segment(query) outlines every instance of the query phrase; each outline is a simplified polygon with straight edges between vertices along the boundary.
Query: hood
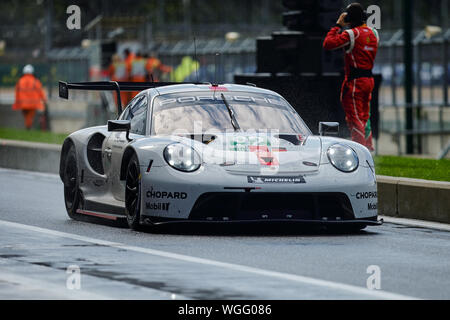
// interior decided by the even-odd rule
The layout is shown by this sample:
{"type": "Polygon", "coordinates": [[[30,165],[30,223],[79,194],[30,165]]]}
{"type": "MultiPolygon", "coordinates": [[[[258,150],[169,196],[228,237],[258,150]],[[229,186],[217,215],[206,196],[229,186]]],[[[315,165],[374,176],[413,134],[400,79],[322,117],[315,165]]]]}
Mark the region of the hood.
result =
{"type": "Polygon", "coordinates": [[[234,174],[286,174],[309,173],[318,171],[320,165],[321,149],[321,142],[319,137],[311,136],[305,137],[295,134],[257,134],[241,133],[237,132],[232,134],[215,135],[211,141],[207,141],[202,144],[198,143],[195,148],[200,152],[204,163],[221,165],[227,172],[234,174]]]}

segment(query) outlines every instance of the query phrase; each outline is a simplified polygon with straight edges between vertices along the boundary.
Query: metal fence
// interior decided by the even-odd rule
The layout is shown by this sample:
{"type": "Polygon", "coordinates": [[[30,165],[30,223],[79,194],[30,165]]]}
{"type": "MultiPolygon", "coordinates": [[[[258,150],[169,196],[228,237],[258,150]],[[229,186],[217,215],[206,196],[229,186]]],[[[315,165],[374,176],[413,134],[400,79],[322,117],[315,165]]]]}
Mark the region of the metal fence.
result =
{"type": "MultiPolygon", "coordinates": [[[[403,82],[403,49],[402,30],[392,31],[380,30],[381,41],[374,69],[374,73],[381,73],[383,77],[379,98],[380,108],[380,132],[390,135],[396,146],[396,153],[403,154],[402,138],[406,135],[413,135],[415,139],[416,151],[425,154],[429,148],[425,146],[427,137],[434,136],[441,150],[445,148],[450,131],[449,85],[450,79],[450,63],[448,56],[450,29],[446,29],[430,38],[425,31],[414,31],[414,104],[405,105],[403,82]],[[413,130],[405,130],[404,116],[406,108],[413,108],[415,116],[413,130]]],[[[172,71],[163,80],[176,81],[233,82],[234,74],[251,73],[256,72],[256,38],[239,38],[233,41],[218,38],[206,40],[186,40],[174,42],[152,42],[144,51],[157,53],[163,63],[172,67],[172,71]],[[199,61],[199,68],[196,72],[196,61],[199,61]]],[[[50,52],[47,80],[50,95],[55,95],[57,80],[84,81],[93,79],[92,74],[99,70],[92,70],[92,66],[99,65],[100,54],[97,46],[94,45],[87,49],[75,48],[55,49],[50,52]]],[[[84,99],[86,93],[82,92],[79,96],[84,99]]]]}
{"type": "Polygon", "coordinates": [[[446,29],[433,36],[428,35],[426,30],[419,30],[415,32],[413,37],[414,57],[413,72],[414,76],[413,91],[414,103],[407,105],[404,99],[404,90],[403,83],[404,79],[403,56],[403,31],[399,30],[391,32],[380,32],[382,37],[374,71],[383,74],[383,81],[380,90],[380,131],[392,136],[397,145],[397,154],[403,154],[402,136],[413,135],[415,152],[420,153],[429,153],[430,146],[423,145],[431,143],[438,144],[441,150],[446,148],[448,138],[450,134],[449,103],[450,62],[448,58],[448,51],[450,35],[450,29],[446,29]],[[412,108],[414,116],[413,130],[405,130],[405,123],[404,116],[406,108],[412,108]],[[434,141],[430,138],[434,136],[434,141]]]}
{"type": "Polygon", "coordinates": [[[72,82],[89,81],[90,67],[91,51],[77,47],[73,48],[54,49],[49,52],[48,58],[48,62],[51,67],[50,71],[48,87],[49,97],[51,98],[55,94],[54,89],[56,87],[59,80],[67,80],[72,82]]]}
{"type": "Polygon", "coordinates": [[[169,43],[153,44],[148,50],[157,52],[160,60],[164,63],[172,67],[172,71],[169,76],[171,81],[189,81],[212,82],[233,82],[234,73],[248,73],[255,72],[256,68],[256,40],[252,38],[239,39],[230,41],[219,39],[191,41],[180,41],[173,43],[169,43]],[[185,64],[199,61],[199,69],[186,74],[182,72],[177,71],[177,68],[183,68],[187,70],[195,70],[185,66],[185,64]]]}
{"type": "MultiPolygon", "coordinates": [[[[414,48],[414,87],[416,104],[419,104],[423,106],[441,104],[448,105],[448,84],[450,80],[449,72],[450,68],[448,57],[448,50],[450,35],[450,28],[433,37],[427,38],[425,30],[416,31],[413,42],[414,48]]],[[[384,95],[380,102],[384,105],[393,105],[395,106],[404,104],[403,95],[398,94],[398,89],[402,89],[404,72],[403,71],[403,30],[398,30],[394,32],[380,32],[381,36],[380,48],[377,57],[374,71],[383,74],[383,86],[389,89],[384,95]]]]}

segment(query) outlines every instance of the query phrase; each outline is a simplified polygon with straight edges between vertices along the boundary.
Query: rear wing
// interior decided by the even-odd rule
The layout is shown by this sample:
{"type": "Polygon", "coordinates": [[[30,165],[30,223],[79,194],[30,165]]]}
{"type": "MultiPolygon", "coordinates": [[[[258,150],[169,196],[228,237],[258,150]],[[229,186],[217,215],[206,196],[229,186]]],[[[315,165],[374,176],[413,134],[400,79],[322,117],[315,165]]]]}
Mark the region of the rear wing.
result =
{"type": "MultiPolygon", "coordinates": [[[[68,99],[69,95],[69,90],[82,90],[105,91],[116,91],[118,97],[117,101],[118,105],[118,109],[119,115],[122,111],[120,92],[123,91],[141,91],[146,89],[160,87],[169,85],[180,84],[184,84],[180,82],[124,82],[108,81],[88,82],[84,82],[68,83],[63,81],[59,81],[59,97],[61,98],[68,99]]],[[[201,83],[191,83],[194,84],[203,84],[201,83]]]]}

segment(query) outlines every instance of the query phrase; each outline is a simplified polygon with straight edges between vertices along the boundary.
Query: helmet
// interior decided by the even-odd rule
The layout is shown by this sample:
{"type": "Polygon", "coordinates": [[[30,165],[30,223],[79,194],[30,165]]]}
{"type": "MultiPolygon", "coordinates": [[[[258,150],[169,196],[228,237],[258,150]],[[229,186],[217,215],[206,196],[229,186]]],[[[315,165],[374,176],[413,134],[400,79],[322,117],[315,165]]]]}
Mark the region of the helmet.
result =
{"type": "Polygon", "coordinates": [[[28,64],[25,66],[24,66],[23,70],[23,74],[33,74],[34,72],[34,67],[32,65],[28,64]]]}

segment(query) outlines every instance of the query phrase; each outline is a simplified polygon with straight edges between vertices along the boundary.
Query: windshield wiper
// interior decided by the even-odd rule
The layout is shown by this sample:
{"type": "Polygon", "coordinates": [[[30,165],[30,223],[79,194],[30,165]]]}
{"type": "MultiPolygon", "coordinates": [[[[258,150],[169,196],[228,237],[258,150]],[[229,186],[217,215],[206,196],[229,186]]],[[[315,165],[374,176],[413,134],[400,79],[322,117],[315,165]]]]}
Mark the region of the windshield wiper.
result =
{"type": "Polygon", "coordinates": [[[234,131],[240,131],[240,127],[234,115],[234,111],[233,110],[230,106],[223,93],[222,92],[221,97],[224,102],[225,106],[226,106],[231,119],[231,123],[234,129],[234,131]]]}

